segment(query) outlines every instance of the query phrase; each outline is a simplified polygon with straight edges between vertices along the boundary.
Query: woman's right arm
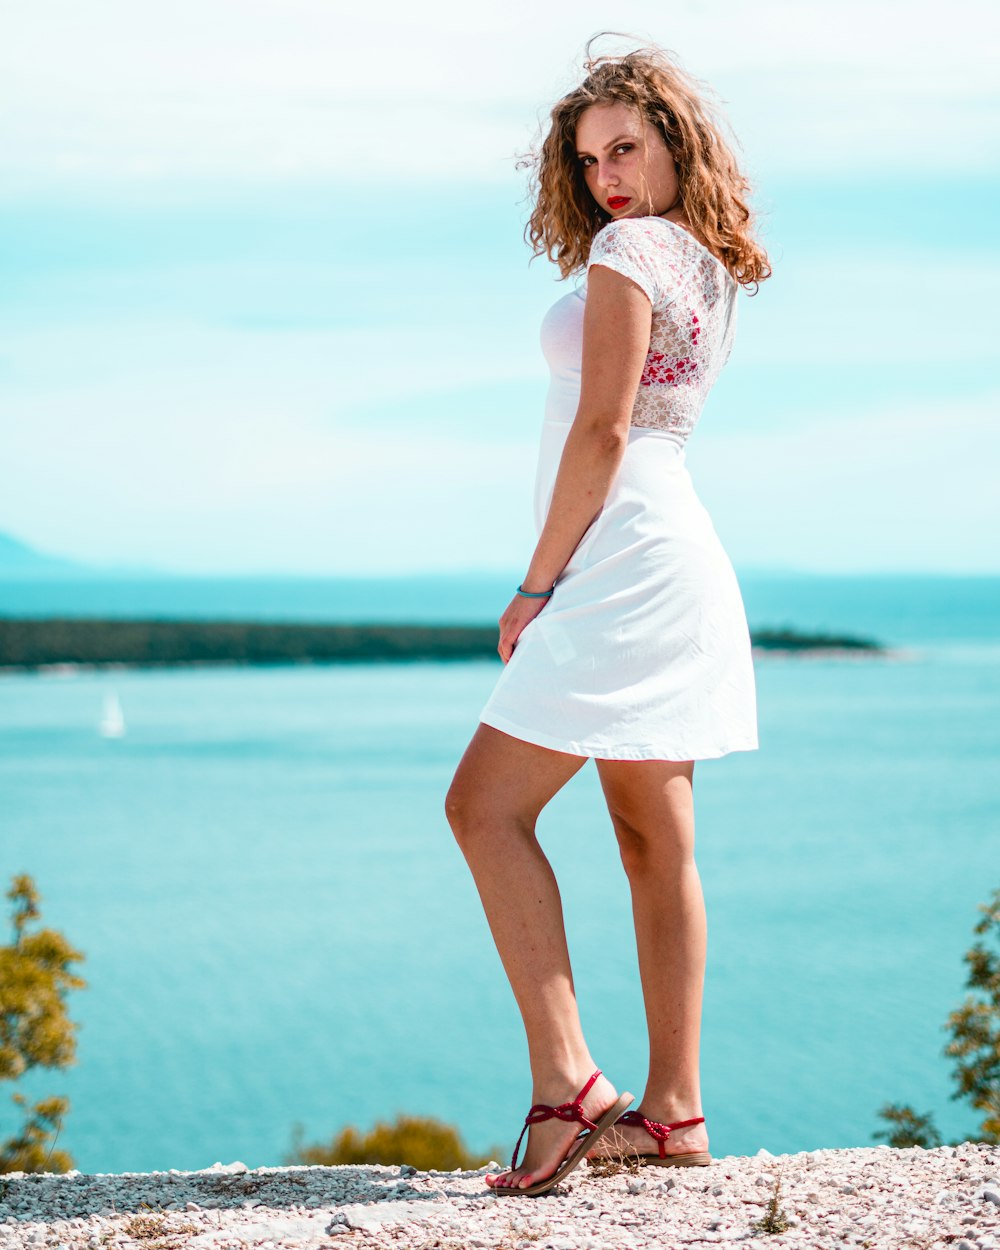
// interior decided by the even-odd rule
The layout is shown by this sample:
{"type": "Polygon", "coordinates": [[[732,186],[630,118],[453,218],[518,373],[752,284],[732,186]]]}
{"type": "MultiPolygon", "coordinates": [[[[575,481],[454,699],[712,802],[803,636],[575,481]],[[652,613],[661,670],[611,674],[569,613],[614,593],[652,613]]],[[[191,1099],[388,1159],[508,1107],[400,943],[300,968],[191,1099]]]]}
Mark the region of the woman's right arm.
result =
{"type": "MultiPolygon", "coordinates": [[[[565,444],[545,522],[522,585],[526,591],[544,591],[553,586],[605,502],[625,452],[633,406],[649,346],[652,311],[650,298],[638,284],[612,269],[596,263],[589,270],[584,325],[581,394],[576,416],[565,444]]],[[[522,630],[544,607],[545,601],[516,595],[500,620],[500,654],[506,663],[522,630]]]]}

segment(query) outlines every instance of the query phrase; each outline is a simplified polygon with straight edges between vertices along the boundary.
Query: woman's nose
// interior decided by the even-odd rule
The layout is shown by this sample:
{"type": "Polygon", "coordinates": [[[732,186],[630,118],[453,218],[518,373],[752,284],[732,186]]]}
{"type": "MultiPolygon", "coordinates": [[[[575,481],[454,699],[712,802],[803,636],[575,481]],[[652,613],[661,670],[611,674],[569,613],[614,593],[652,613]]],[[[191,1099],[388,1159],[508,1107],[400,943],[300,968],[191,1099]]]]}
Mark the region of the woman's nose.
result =
{"type": "Polygon", "coordinates": [[[599,163],[597,169],[597,177],[598,185],[603,188],[615,185],[617,182],[617,178],[610,165],[599,163]]]}

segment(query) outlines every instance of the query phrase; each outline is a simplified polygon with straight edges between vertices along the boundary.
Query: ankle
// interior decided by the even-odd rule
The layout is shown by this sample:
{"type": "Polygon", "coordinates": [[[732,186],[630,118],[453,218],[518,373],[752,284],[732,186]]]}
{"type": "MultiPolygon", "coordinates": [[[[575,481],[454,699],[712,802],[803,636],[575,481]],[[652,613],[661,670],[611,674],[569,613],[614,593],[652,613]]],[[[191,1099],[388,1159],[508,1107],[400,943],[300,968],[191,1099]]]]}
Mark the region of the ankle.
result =
{"type": "Polygon", "coordinates": [[[647,1118],[665,1124],[670,1124],[697,1118],[704,1116],[700,1096],[654,1095],[647,1091],[637,1108],[647,1118]]]}
{"type": "Polygon", "coordinates": [[[532,1085],[535,1096],[545,1098],[549,1096],[561,1097],[561,1092],[570,1091],[570,1097],[575,1096],[586,1084],[597,1070],[597,1066],[589,1055],[574,1060],[564,1059],[558,1062],[553,1062],[550,1057],[546,1062],[532,1065],[532,1085]]]}
{"type": "Polygon", "coordinates": [[[618,1090],[599,1069],[591,1065],[586,1067],[586,1075],[576,1074],[570,1079],[564,1074],[551,1078],[553,1083],[546,1085],[534,1084],[532,1100],[533,1104],[554,1108],[564,1107],[566,1111],[557,1118],[571,1120],[592,1130],[597,1127],[597,1122],[614,1106],[620,1104],[619,1110],[623,1110],[632,1096],[628,1094],[628,1099],[620,1098],[618,1090]]]}

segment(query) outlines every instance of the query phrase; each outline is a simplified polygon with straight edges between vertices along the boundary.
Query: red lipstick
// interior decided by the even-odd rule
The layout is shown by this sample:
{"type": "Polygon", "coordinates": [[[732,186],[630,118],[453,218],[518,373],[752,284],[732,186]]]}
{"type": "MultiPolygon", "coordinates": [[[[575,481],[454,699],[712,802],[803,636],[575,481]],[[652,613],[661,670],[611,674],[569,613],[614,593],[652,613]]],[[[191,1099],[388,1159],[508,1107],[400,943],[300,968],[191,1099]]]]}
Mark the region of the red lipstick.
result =
{"type": "Polygon", "coordinates": [[[607,202],[610,209],[615,210],[622,208],[630,202],[630,197],[616,196],[611,196],[607,202]]]}

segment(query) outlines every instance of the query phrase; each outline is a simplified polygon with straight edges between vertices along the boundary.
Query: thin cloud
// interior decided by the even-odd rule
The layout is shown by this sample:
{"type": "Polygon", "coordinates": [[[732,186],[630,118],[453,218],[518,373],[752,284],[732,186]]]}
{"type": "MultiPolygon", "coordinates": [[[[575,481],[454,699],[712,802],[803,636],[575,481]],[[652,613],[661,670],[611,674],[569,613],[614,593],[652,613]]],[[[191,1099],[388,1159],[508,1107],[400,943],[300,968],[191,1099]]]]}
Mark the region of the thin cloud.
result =
{"type": "MultiPolygon", "coordinates": [[[[99,0],[82,7],[69,0],[36,0],[7,16],[0,68],[8,98],[0,122],[5,174],[16,190],[65,180],[86,183],[201,179],[330,177],[356,187],[361,179],[442,178],[488,181],[508,178],[512,156],[529,144],[548,103],[575,80],[584,42],[607,23],[606,5],[586,2],[567,12],[520,3],[476,8],[435,0],[416,11],[397,0],[369,12],[319,1],[178,0],[166,7],[137,6],[130,0],[99,0]]],[[[767,173],[931,167],[936,171],[981,170],[995,132],[998,92],[988,49],[997,26],[996,6],[968,0],[950,6],[852,3],[679,5],[665,21],[663,6],[642,0],[616,9],[616,26],[667,43],[694,74],[713,83],[725,102],[752,169],[767,173]]]]}

